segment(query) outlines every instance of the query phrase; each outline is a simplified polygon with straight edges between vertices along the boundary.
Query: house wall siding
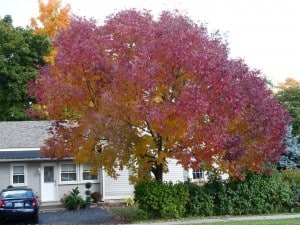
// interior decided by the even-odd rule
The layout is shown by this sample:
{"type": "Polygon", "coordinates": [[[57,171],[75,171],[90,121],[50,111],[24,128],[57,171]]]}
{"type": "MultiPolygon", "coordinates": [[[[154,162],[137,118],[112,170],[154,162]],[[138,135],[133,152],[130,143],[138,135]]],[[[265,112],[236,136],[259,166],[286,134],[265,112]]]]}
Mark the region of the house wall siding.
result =
{"type": "Polygon", "coordinates": [[[184,171],[183,167],[179,164],[177,164],[178,161],[174,159],[168,159],[168,172],[163,174],[163,180],[166,182],[171,182],[176,183],[185,181],[184,180],[184,171]]]}
{"type": "MultiPolygon", "coordinates": [[[[22,163],[19,164],[26,165],[26,177],[27,183],[26,187],[28,187],[32,188],[35,192],[35,194],[40,195],[40,177],[39,173],[40,163],[38,162],[29,162],[31,163],[26,162],[22,163]]],[[[1,163],[0,164],[0,190],[7,188],[8,185],[11,185],[11,165],[16,163],[7,162],[3,162],[1,163]]]]}
{"type": "Polygon", "coordinates": [[[112,199],[121,199],[129,197],[133,197],[134,193],[134,186],[129,180],[129,169],[125,169],[121,171],[120,170],[116,172],[120,175],[117,179],[115,179],[109,176],[104,172],[103,180],[104,180],[104,190],[103,200],[112,199]]]}
{"type": "Polygon", "coordinates": [[[33,190],[37,196],[40,196],[40,192],[41,188],[40,185],[40,162],[29,162],[31,163],[27,163],[27,187],[32,188],[33,190]]]}
{"type": "Polygon", "coordinates": [[[0,190],[4,189],[5,188],[9,185],[10,185],[10,165],[11,164],[7,163],[4,162],[0,163],[0,190]]]}
{"type": "MultiPolygon", "coordinates": [[[[85,187],[85,183],[79,183],[77,184],[68,184],[58,185],[58,202],[64,195],[65,194],[69,194],[74,188],[78,187],[79,191],[80,191],[79,195],[83,197],[84,201],[86,196],[85,193],[86,189],[85,187]]],[[[98,183],[93,183],[90,189],[91,192],[99,192],[100,188],[100,184],[98,183]]]]}
{"type": "MultiPolygon", "coordinates": [[[[107,175],[107,173],[103,172],[104,180],[104,191],[103,200],[116,199],[122,199],[128,197],[134,197],[134,184],[131,183],[129,179],[130,173],[129,169],[125,169],[121,171],[116,171],[119,175],[116,179],[112,178],[107,175]]],[[[182,166],[181,165],[177,165],[177,160],[171,159],[168,160],[169,171],[168,173],[164,173],[163,177],[164,181],[168,182],[170,181],[174,183],[181,182],[185,181],[184,180],[184,170],[182,166]]]]}

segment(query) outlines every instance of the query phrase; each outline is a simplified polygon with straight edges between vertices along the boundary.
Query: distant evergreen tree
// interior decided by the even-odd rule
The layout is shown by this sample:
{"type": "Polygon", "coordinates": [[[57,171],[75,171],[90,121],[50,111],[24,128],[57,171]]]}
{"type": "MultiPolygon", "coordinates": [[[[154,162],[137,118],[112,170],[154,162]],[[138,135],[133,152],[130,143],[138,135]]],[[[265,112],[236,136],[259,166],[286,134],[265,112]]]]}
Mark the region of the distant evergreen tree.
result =
{"type": "Polygon", "coordinates": [[[287,134],[285,140],[286,145],[287,143],[287,147],[286,151],[281,157],[280,161],[278,162],[278,166],[280,169],[291,168],[300,168],[300,144],[298,143],[299,135],[295,136],[292,134],[292,130],[293,130],[292,126],[289,126],[287,130],[287,134]]]}
{"type": "Polygon", "coordinates": [[[4,22],[8,24],[12,25],[13,21],[11,15],[5,15],[3,19],[4,22]]]}

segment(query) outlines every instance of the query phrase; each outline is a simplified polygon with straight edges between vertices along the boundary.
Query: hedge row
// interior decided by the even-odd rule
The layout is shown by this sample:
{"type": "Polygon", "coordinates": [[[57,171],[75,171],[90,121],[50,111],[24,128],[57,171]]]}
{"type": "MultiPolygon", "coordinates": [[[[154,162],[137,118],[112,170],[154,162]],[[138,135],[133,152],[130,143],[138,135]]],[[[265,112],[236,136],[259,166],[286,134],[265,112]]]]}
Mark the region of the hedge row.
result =
{"type": "Polygon", "coordinates": [[[286,169],[288,170],[283,170],[281,173],[282,179],[287,182],[288,182],[294,194],[294,199],[295,205],[296,207],[300,207],[300,169],[286,169]]]}
{"type": "Polygon", "coordinates": [[[149,217],[155,218],[159,217],[164,218],[178,218],[184,216],[186,211],[186,205],[189,200],[189,195],[188,191],[187,186],[182,183],[177,184],[157,182],[150,182],[144,181],[139,183],[139,184],[135,186],[135,198],[138,203],[140,208],[147,213],[149,217]]]}
{"type": "Polygon", "coordinates": [[[195,216],[204,215],[202,216],[223,215],[236,215],[259,214],[291,211],[295,203],[295,193],[289,183],[282,179],[281,175],[277,173],[271,176],[262,176],[253,174],[249,174],[244,181],[212,181],[202,186],[197,185],[189,182],[176,184],[157,182],[141,182],[135,186],[135,200],[139,203],[139,207],[151,217],[172,218],[177,218],[189,215],[195,216]]]}

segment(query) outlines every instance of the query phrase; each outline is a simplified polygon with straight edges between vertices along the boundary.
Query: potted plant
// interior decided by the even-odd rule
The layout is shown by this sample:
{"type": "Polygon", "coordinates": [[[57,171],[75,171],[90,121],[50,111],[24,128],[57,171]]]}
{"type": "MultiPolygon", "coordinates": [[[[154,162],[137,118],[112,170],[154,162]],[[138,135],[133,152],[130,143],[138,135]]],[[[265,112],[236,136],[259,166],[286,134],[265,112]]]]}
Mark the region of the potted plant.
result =
{"type": "Polygon", "coordinates": [[[62,197],[61,201],[65,207],[66,208],[69,210],[77,210],[81,209],[84,205],[84,201],[82,197],[78,194],[80,194],[78,187],[77,187],[73,189],[72,190],[69,194],[63,196],[63,199],[62,197]]]}

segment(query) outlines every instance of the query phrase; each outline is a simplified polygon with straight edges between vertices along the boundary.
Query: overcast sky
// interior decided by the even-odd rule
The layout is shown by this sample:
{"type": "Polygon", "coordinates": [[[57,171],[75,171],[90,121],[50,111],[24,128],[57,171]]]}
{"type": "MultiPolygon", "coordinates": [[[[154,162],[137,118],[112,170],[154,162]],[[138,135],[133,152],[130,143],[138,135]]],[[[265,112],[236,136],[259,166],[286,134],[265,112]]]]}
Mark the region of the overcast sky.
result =
{"type": "MultiPolygon", "coordinates": [[[[63,0],[64,3],[69,3],[74,14],[87,17],[88,18],[92,17],[101,22],[109,15],[117,12],[123,9],[131,9],[131,8],[151,10],[155,17],[163,10],[167,10],[172,11],[177,9],[182,13],[188,15],[194,22],[207,24],[208,30],[212,31],[218,30],[226,36],[229,46],[232,58],[242,58],[253,69],[257,69],[261,70],[262,74],[274,83],[283,82],[288,76],[300,81],[300,0],[63,0]]],[[[15,26],[25,26],[29,24],[30,17],[38,15],[38,0],[0,0],[0,16],[2,19],[4,15],[12,15],[15,26]]]]}

